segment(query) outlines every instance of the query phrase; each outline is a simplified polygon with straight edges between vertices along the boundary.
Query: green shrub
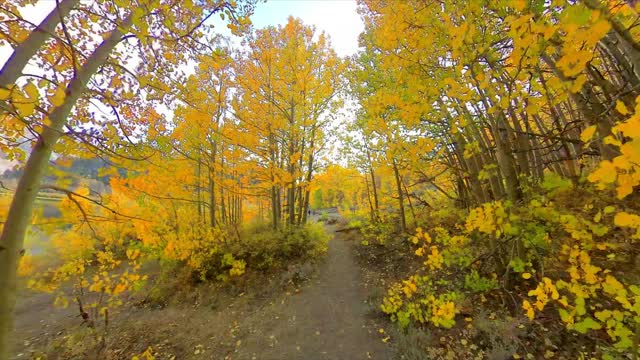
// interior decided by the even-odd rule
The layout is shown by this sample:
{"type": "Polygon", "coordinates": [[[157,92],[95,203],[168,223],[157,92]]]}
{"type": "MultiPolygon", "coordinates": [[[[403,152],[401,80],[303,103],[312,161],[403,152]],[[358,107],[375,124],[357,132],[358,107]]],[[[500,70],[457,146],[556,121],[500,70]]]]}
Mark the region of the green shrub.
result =
{"type": "Polygon", "coordinates": [[[364,238],[362,242],[365,245],[372,244],[385,245],[390,240],[394,237],[395,231],[395,225],[391,223],[382,222],[378,223],[372,223],[370,222],[360,228],[362,234],[364,238]]]}
{"type": "MultiPolygon", "coordinates": [[[[187,266],[186,260],[167,259],[159,256],[159,264],[162,270],[162,276],[172,277],[182,273],[180,283],[191,284],[209,280],[228,281],[235,277],[240,277],[249,269],[264,271],[285,267],[293,262],[302,261],[320,256],[327,251],[327,244],[329,237],[326,233],[321,223],[310,223],[303,226],[290,227],[274,230],[270,225],[261,223],[253,223],[243,227],[239,232],[219,230],[222,235],[217,248],[213,251],[200,255],[201,260],[197,269],[187,266]]],[[[164,302],[166,291],[153,291],[154,302],[164,302]]]]}
{"type": "Polygon", "coordinates": [[[350,220],[347,227],[351,229],[357,229],[362,227],[363,225],[363,221],[359,219],[353,219],[351,220],[350,220]]]}
{"type": "Polygon", "coordinates": [[[481,276],[476,270],[471,270],[471,272],[465,275],[464,284],[464,288],[476,293],[484,293],[494,289],[498,288],[499,285],[496,279],[489,278],[481,276]]]}
{"type": "Polygon", "coordinates": [[[327,251],[327,244],[329,237],[320,223],[310,223],[299,227],[291,227],[275,230],[265,224],[253,224],[244,228],[238,239],[229,243],[226,247],[225,252],[232,254],[235,258],[244,260],[247,268],[259,270],[266,270],[285,266],[292,261],[302,260],[319,256],[327,251]]]}

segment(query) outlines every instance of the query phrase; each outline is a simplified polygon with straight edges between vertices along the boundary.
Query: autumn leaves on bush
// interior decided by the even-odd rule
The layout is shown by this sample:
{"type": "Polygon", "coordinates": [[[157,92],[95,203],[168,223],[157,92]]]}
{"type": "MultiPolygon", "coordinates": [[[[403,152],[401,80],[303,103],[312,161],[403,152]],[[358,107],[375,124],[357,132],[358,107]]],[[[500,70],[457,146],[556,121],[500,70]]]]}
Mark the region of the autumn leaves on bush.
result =
{"type": "Polygon", "coordinates": [[[83,216],[80,209],[109,220],[61,230],[55,223],[49,229],[54,257],[58,259],[54,267],[44,272],[38,265],[42,256],[27,255],[21,263],[21,275],[30,277],[29,284],[31,288],[57,293],[57,305],[68,306],[70,302],[81,301],[86,312],[97,308],[96,316],[108,309],[122,304],[121,295],[126,291],[139,290],[149,275],[139,273],[143,262],[156,261],[167,271],[172,271],[175,267],[188,269],[195,281],[225,281],[242,275],[249,269],[266,272],[285,267],[290,262],[304,260],[320,256],[325,252],[328,237],[320,224],[314,223],[298,228],[287,228],[276,230],[261,224],[249,225],[238,232],[232,228],[227,229],[206,227],[199,223],[193,208],[185,207],[175,207],[172,212],[164,212],[162,208],[140,199],[136,202],[123,195],[115,195],[120,188],[112,182],[114,192],[100,207],[86,200],[81,207],[68,199],[61,202],[62,216],[59,221],[72,223],[83,216]],[[125,220],[105,211],[105,206],[115,209],[127,209],[128,216],[125,220]],[[153,205],[156,216],[155,221],[136,217],[136,213],[142,215],[153,205]],[[66,286],[71,281],[72,287],[66,286]]]}

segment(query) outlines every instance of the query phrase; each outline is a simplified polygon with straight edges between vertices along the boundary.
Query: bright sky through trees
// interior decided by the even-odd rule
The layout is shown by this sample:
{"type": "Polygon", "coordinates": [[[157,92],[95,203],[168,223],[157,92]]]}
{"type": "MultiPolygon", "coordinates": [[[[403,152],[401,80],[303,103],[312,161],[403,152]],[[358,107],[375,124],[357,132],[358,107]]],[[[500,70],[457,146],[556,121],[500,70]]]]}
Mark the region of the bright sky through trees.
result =
{"type": "MultiPolygon", "coordinates": [[[[361,17],[356,13],[357,5],[356,0],[274,0],[258,4],[251,19],[256,28],[261,28],[271,25],[285,25],[288,17],[292,16],[300,18],[305,24],[314,26],[320,31],[324,31],[330,36],[334,49],[339,56],[347,56],[355,53],[358,46],[358,36],[365,29],[361,17]]],[[[41,0],[37,6],[27,6],[22,13],[25,18],[34,23],[39,23],[54,7],[56,1],[48,0],[41,0]]],[[[0,67],[7,60],[11,52],[9,47],[0,47],[0,67]]],[[[222,27],[217,29],[225,35],[230,35],[226,28],[222,27]]]]}
{"type": "Polygon", "coordinates": [[[347,56],[355,53],[358,46],[358,36],[364,29],[364,24],[356,11],[357,7],[356,1],[348,0],[274,0],[257,6],[252,22],[257,29],[270,25],[285,25],[289,15],[300,18],[305,24],[315,26],[318,31],[325,31],[331,38],[333,47],[339,56],[347,56]]]}

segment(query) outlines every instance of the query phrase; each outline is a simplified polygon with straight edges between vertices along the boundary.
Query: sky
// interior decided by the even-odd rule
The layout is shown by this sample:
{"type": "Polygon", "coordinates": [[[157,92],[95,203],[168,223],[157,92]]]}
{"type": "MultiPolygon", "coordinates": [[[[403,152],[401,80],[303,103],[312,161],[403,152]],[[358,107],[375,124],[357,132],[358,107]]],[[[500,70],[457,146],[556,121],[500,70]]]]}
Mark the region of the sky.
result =
{"type": "MultiPolygon", "coordinates": [[[[305,24],[315,26],[318,31],[323,31],[330,36],[334,48],[339,56],[348,56],[354,54],[358,47],[358,36],[364,29],[364,24],[357,13],[357,5],[355,0],[272,0],[257,4],[254,15],[250,18],[255,27],[260,28],[272,25],[284,25],[290,15],[301,19],[305,24]]],[[[34,6],[26,6],[22,12],[24,17],[31,22],[38,23],[55,7],[55,0],[41,0],[34,6]]],[[[0,47],[0,65],[3,65],[11,54],[11,49],[7,47],[0,47]]],[[[222,33],[229,34],[224,27],[222,33]]]]}
{"type": "MultiPolygon", "coordinates": [[[[364,29],[364,24],[357,12],[357,5],[355,0],[272,0],[257,4],[254,15],[250,18],[255,28],[261,28],[272,25],[285,25],[289,16],[300,18],[305,24],[314,26],[318,32],[324,32],[330,37],[333,48],[339,56],[348,56],[354,54],[358,48],[358,36],[364,29]]],[[[55,5],[55,0],[41,0],[34,6],[29,6],[22,9],[23,16],[28,20],[34,23],[40,23],[55,5]]],[[[0,47],[0,68],[7,60],[13,51],[8,46],[0,47]]],[[[0,173],[12,165],[0,157],[0,173]]],[[[222,27],[218,30],[225,35],[229,34],[226,28],[222,27]]]]}
{"type": "Polygon", "coordinates": [[[257,29],[270,25],[285,25],[289,15],[300,18],[305,24],[314,25],[318,31],[323,31],[330,36],[333,46],[339,56],[346,56],[354,54],[358,47],[358,36],[364,29],[364,24],[356,11],[357,5],[355,0],[274,0],[259,4],[251,21],[257,29]]]}

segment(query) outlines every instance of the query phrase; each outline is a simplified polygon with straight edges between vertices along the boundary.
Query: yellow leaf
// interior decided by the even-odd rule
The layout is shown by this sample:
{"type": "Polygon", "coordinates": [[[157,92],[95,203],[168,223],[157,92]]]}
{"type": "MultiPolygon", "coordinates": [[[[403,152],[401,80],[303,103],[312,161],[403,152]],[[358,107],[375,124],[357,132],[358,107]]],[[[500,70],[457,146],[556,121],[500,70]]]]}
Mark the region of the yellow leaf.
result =
{"type": "Polygon", "coordinates": [[[525,279],[530,279],[532,275],[530,273],[526,272],[524,273],[522,273],[522,277],[525,279]]]}
{"type": "Polygon", "coordinates": [[[593,34],[590,36],[595,36],[598,40],[602,38],[604,35],[608,33],[611,28],[611,26],[610,22],[604,19],[602,19],[594,24],[589,31],[593,34]]]}
{"type": "Polygon", "coordinates": [[[540,107],[538,104],[529,104],[526,108],[526,112],[533,115],[539,113],[540,107]]]}
{"type": "Polygon", "coordinates": [[[615,215],[614,219],[614,223],[616,226],[625,227],[638,227],[640,224],[640,217],[636,215],[625,212],[620,212],[615,215]]]}
{"type": "Polygon", "coordinates": [[[615,128],[624,133],[624,135],[629,137],[636,138],[640,137],[640,116],[637,114],[632,117],[626,121],[617,125],[615,128]]]}
{"type": "Polygon", "coordinates": [[[587,80],[587,78],[585,74],[580,74],[572,84],[570,90],[573,93],[579,93],[582,88],[584,84],[587,80]]]}
{"type": "Polygon", "coordinates": [[[33,82],[29,82],[25,87],[24,91],[32,102],[36,102],[39,98],[39,92],[37,87],[33,82]]]}
{"type": "Polygon", "coordinates": [[[618,199],[622,199],[629,195],[633,192],[633,186],[627,183],[621,183],[616,189],[616,195],[618,199]]]}
{"type": "Polygon", "coordinates": [[[126,252],[127,257],[132,260],[134,260],[140,255],[140,251],[136,249],[127,249],[126,252]]]}
{"type": "Polygon", "coordinates": [[[21,117],[26,117],[30,116],[34,113],[36,105],[36,103],[34,102],[14,102],[14,106],[21,117]]]}
{"type": "Polygon", "coordinates": [[[616,180],[617,176],[617,170],[611,161],[605,160],[599,164],[599,168],[592,173],[588,176],[588,180],[592,182],[598,182],[603,184],[607,184],[612,183],[616,180]]]}
{"type": "Polygon", "coordinates": [[[628,110],[623,102],[619,100],[616,101],[616,106],[615,108],[620,114],[625,115],[629,114],[629,110],[628,110]]]}
{"type": "Polygon", "coordinates": [[[30,82],[24,88],[24,94],[18,92],[12,93],[13,100],[13,104],[18,114],[22,117],[26,117],[31,116],[34,112],[39,98],[39,94],[38,89],[34,83],[30,82]]]}
{"type": "Polygon", "coordinates": [[[521,11],[525,9],[527,4],[526,1],[522,0],[518,0],[513,2],[513,5],[516,10],[521,11]]]}
{"type": "Polygon", "coordinates": [[[54,94],[49,97],[50,102],[53,106],[57,107],[61,106],[64,102],[65,96],[66,96],[65,92],[65,88],[59,87],[55,90],[54,94]]]}
{"type": "Polygon", "coordinates": [[[8,100],[11,95],[11,90],[3,88],[0,88],[0,100],[8,100]]]}
{"type": "MultiPolygon", "coordinates": [[[[604,144],[608,144],[620,147],[622,145],[621,142],[614,137],[610,135],[611,136],[606,136],[603,140],[603,142],[604,144]]],[[[621,124],[620,126],[624,125],[625,124],[621,124]]]]}
{"type": "Polygon", "coordinates": [[[591,125],[582,131],[581,136],[581,140],[584,142],[588,142],[592,139],[594,134],[595,134],[596,128],[596,126],[595,125],[591,125]]]}

